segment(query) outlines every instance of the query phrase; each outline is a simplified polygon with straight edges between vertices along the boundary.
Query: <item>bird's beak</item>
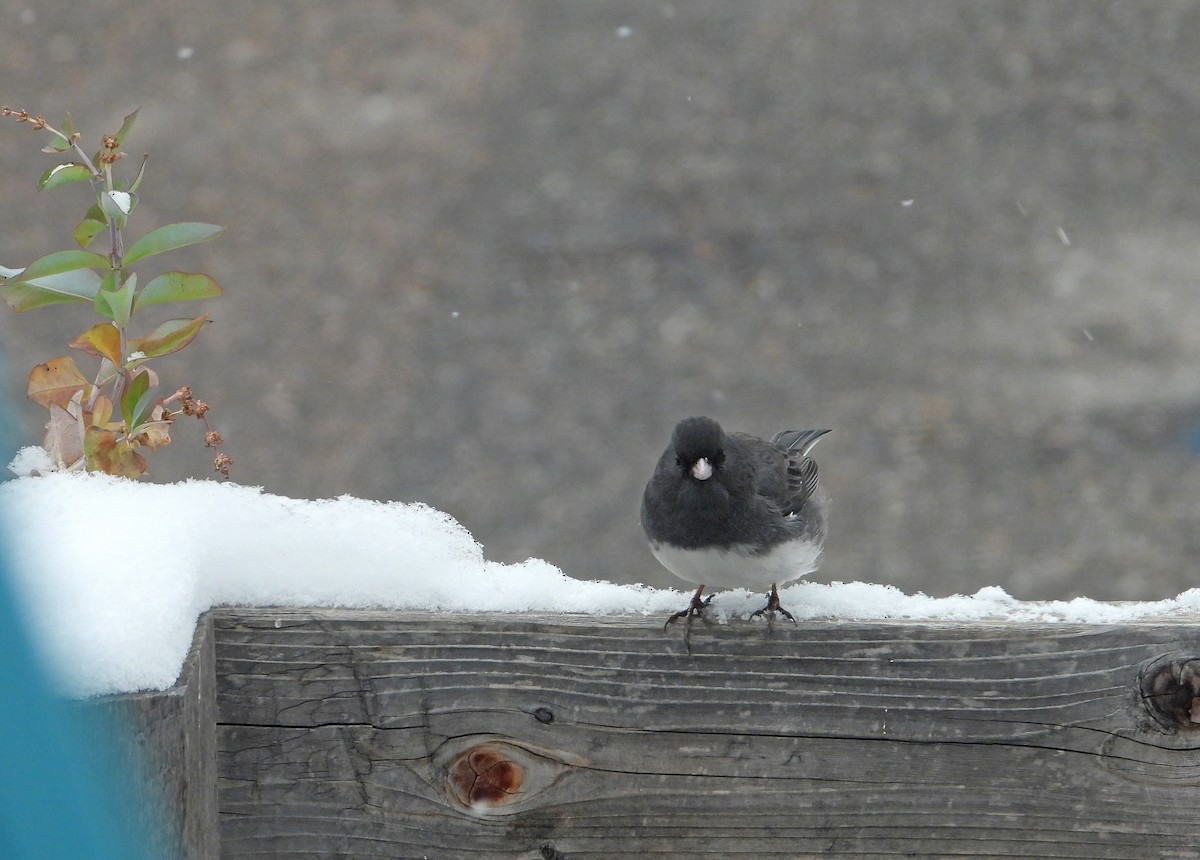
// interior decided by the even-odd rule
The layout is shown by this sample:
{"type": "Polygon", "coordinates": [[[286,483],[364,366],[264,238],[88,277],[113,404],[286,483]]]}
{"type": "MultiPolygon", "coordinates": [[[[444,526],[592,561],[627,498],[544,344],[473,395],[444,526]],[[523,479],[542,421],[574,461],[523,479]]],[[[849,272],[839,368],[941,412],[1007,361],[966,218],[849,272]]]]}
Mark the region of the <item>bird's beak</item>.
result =
{"type": "Polygon", "coordinates": [[[706,480],[713,475],[713,466],[707,458],[701,458],[692,466],[691,473],[694,478],[701,481],[706,480]]]}

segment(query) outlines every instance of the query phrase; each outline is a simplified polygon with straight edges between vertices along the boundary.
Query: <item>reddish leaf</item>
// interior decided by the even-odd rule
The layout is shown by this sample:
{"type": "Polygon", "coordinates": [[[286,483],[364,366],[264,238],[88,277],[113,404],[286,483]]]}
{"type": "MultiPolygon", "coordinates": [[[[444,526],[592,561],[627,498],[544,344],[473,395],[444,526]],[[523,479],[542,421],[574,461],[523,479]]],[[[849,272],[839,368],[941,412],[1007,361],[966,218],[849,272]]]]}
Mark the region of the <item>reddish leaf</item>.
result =
{"type": "Polygon", "coordinates": [[[128,441],[118,437],[116,432],[92,426],[85,431],[83,447],[88,470],[104,472],[113,475],[130,478],[140,477],[146,470],[148,465],[144,457],[135,451],[128,441]]]}
{"type": "Polygon", "coordinates": [[[97,426],[103,429],[115,429],[121,425],[117,423],[110,425],[114,409],[112,401],[103,395],[98,395],[92,411],[84,414],[85,422],[90,426],[97,426]]]}
{"type": "Polygon", "coordinates": [[[97,323],[68,344],[73,348],[80,349],[86,353],[107,359],[117,366],[122,363],[120,336],[118,329],[111,323],[97,323]]]}

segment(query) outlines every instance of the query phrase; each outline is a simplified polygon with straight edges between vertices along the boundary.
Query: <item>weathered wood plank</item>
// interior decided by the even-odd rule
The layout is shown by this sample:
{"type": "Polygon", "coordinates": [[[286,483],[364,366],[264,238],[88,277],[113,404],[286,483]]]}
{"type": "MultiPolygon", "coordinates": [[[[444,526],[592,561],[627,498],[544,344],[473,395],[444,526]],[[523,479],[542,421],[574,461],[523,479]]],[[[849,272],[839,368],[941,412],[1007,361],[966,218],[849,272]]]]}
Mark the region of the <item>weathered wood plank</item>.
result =
{"type": "Polygon", "coordinates": [[[145,781],[140,796],[128,799],[127,820],[152,837],[155,856],[185,860],[215,860],[219,855],[217,803],[215,678],[213,625],[209,614],[200,617],[189,653],[176,684],[168,690],[100,697],[79,703],[81,707],[98,710],[106,715],[104,720],[87,723],[108,733],[95,741],[115,748],[121,759],[145,781]]]}
{"type": "Polygon", "coordinates": [[[808,624],[775,628],[742,622],[694,631],[690,656],[657,619],[233,609],[216,613],[222,856],[227,858],[332,857],[557,857],[561,858],[854,856],[1197,857],[1190,812],[1200,800],[1200,732],[1167,729],[1143,703],[1140,672],[1160,657],[1200,655],[1200,622],[1110,627],[1054,625],[808,624]]]}

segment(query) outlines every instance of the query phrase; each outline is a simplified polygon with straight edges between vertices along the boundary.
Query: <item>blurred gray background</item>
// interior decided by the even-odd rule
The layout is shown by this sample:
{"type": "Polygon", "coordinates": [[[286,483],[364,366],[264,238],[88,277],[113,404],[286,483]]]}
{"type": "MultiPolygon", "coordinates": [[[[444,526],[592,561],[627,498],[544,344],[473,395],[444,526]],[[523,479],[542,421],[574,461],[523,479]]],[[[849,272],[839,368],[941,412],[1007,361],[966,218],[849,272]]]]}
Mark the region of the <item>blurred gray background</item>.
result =
{"type": "MultiPolygon", "coordinates": [[[[0,102],[59,118],[68,109],[93,146],[139,104],[142,119],[123,149],[152,156],[131,235],[176,219],[227,225],[218,241],[160,258],[169,267],[214,274],[228,294],[203,306],[167,306],[158,318],[209,309],[216,321],[188,351],[159,363],[168,389],[190,382],[227,438],[237,481],[296,497],[356,496],[424,502],[457,516],[498,561],[543,556],[576,577],[677,585],[647,552],[637,521],[641,490],[677,419],[699,413],[760,436],[790,427],[835,427],[815,451],[835,504],[821,580],[869,580],[939,595],[999,584],[1021,598],[1157,599],[1198,584],[1200,462],[1200,2],[857,2],[521,0],[338,3],[0,0],[0,102]]],[[[19,266],[70,243],[70,231],[88,204],[85,184],[37,195],[44,139],[8,120],[0,128],[0,265],[19,266]]],[[[29,442],[39,440],[43,413],[23,398],[26,368],[55,355],[93,319],[85,306],[0,314],[0,338],[14,377],[4,380],[29,442]]],[[[151,466],[154,481],[210,474],[198,427],[181,426],[151,466]]]]}

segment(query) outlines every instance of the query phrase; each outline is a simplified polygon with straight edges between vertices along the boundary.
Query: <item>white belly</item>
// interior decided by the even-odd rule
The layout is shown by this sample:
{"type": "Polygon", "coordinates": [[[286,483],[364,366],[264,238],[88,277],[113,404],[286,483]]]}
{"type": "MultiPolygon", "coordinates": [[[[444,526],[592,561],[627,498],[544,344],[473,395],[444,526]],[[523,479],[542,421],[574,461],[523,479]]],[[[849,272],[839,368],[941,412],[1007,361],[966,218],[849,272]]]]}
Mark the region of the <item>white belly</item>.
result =
{"type": "Polygon", "coordinates": [[[712,589],[744,588],[767,589],[773,584],[782,585],[814,571],[821,549],[815,544],[803,541],[790,541],[778,546],[769,554],[752,555],[744,548],[688,550],[651,542],[651,551],[660,563],[678,577],[695,585],[704,585],[712,589]]]}

